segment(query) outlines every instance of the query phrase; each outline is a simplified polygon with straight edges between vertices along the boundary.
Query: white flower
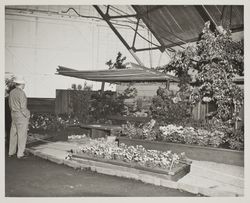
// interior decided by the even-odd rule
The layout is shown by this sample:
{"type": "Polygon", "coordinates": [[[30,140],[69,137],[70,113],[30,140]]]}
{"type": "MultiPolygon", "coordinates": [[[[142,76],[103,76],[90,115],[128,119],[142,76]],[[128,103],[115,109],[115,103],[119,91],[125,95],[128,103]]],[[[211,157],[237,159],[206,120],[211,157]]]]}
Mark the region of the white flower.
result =
{"type": "Polygon", "coordinates": [[[176,97],[175,97],[171,100],[175,103],[178,103],[179,99],[176,97]]]}
{"type": "Polygon", "coordinates": [[[202,101],[203,99],[203,102],[210,102],[212,99],[209,97],[203,97],[202,101]]]}

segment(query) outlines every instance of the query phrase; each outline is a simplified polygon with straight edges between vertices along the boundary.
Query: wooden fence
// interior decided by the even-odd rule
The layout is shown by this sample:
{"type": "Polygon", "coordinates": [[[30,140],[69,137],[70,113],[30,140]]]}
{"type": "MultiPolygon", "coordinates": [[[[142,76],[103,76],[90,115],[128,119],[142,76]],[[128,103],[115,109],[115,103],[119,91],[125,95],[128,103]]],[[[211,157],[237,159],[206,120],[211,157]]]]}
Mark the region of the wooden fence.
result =
{"type": "Polygon", "coordinates": [[[64,114],[69,114],[73,112],[72,101],[72,96],[71,92],[74,90],[56,90],[56,94],[55,107],[55,113],[57,114],[61,114],[66,113],[64,114]]]}
{"type": "Polygon", "coordinates": [[[27,101],[27,106],[31,113],[55,113],[55,98],[28,98],[27,101]]]}
{"type": "Polygon", "coordinates": [[[209,111],[208,104],[202,104],[200,101],[192,110],[192,115],[194,120],[205,120],[206,115],[209,111]]]}
{"type": "MultiPolygon", "coordinates": [[[[80,97],[84,97],[85,93],[87,97],[87,94],[89,94],[83,91],[75,90],[69,90],[57,89],[56,92],[55,109],[55,113],[58,114],[70,114],[74,112],[80,112],[84,111],[81,109],[83,105],[82,105],[79,103],[81,99],[80,98],[80,97]],[[79,99],[78,97],[79,95],[79,99]],[[77,100],[79,101],[76,101],[77,100]]],[[[91,95],[96,93],[98,91],[91,91],[90,94],[91,95]]],[[[90,100],[89,102],[91,102],[90,100]]],[[[87,109],[87,106],[86,107],[87,109]]]]}

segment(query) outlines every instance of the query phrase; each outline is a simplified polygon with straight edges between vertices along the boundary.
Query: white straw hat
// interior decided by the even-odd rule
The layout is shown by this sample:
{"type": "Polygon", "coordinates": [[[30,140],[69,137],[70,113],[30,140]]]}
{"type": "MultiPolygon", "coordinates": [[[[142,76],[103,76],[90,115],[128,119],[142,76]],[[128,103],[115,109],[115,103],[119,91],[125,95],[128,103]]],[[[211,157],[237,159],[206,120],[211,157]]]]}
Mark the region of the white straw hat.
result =
{"type": "Polygon", "coordinates": [[[13,81],[14,83],[21,84],[25,84],[25,82],[24,78],[20,76],[16,76],[13,81]]]}

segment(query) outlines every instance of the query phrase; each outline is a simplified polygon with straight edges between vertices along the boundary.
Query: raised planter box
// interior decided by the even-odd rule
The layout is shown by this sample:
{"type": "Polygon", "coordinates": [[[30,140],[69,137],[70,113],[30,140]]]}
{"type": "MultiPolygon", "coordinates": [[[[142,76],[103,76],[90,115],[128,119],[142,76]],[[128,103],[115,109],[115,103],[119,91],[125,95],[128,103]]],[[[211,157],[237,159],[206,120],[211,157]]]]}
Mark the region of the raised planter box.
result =
{"type": "Polygon", "coordinates": [[[104,163],[109,169],[113,169],[116,170],[118,166],[120,171],[121,167],[125,168],[125,171],[132,173],[134,173],[134,175],[138,175],[140,173],[144,172],[148,173],[148,172],[154,176],[161,177],[167,180],[176,181],[177,181],[188,173],[190,172],[190,168],[191,162],[181,163],[180,163],[175,167],[171,169],[171,171],[167,169],[154,168],[144,167],[139,165],[135,163],[127,163],[120,160],[111,160],[93,157],[89,156],[85,154],[72,154],[72,159],[76,158],[76,160],[85,160],[94,161],[102,165],[102,166],[104,165],[100,163],[104,163]]]}
{"type": "Polygon", "coordinates": [[[118,140],[118,144],[123,143],[127,145],[133,145],[131,146],[141,145],[145,148],[148,149],[152,149],[162,151],[166,151],[171,150],[172,152],[179,153],[185,152],[186,156],[190,159],[204,161],[209,161],[227,164],[233,165],[244,166],[244,151],[241,151],[225,149],[209,147],[205,147],[194,145],[181,144],[164,142],[153,141],[149,141],[137,139],[131,139],[124,137],[119,137],[118,140]]]}

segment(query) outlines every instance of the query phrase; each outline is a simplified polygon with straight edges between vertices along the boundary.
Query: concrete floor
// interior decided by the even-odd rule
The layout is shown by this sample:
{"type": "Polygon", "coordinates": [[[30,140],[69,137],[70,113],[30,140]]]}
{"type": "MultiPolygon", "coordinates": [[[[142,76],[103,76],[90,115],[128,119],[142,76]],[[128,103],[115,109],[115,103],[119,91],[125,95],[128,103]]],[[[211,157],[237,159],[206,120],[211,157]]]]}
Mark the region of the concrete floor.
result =
{"type": "MultiPolygon", "coordinates": [[[[165,188],[143,183],[139,181],[126,179],[127,178],[114,177],[89,171],[78,171],[66,166],[53,163],[31,155],[27,160],[20,161],[15,158],[13,159],[6,158],[6,196],[89,196],[196,196],[193,194],[201,194],[208,196],[244,196],[244,167],[216,163],[212,162],[198,161],[193,160],[190,173],[178,181],[181,190],[188,191],[184,193],[174,189],[165,188]],[[109,183],[104,185],[101,183],[109,183]],[[87,186],[85,183],[87,180],[87,186]],[[187,192],[195,193],[191,194],[187,192]]],[[[64,159],[67,154],[67,151],[75,147],[79,144],[84,144],[86,140],[82,143],[78,142],[61,142],[59,137],[55,137],[54,142],[47,145],[44,143],[36,144],[38,150],[46,154],[56,155],[60,158],[64,159]]]]}

